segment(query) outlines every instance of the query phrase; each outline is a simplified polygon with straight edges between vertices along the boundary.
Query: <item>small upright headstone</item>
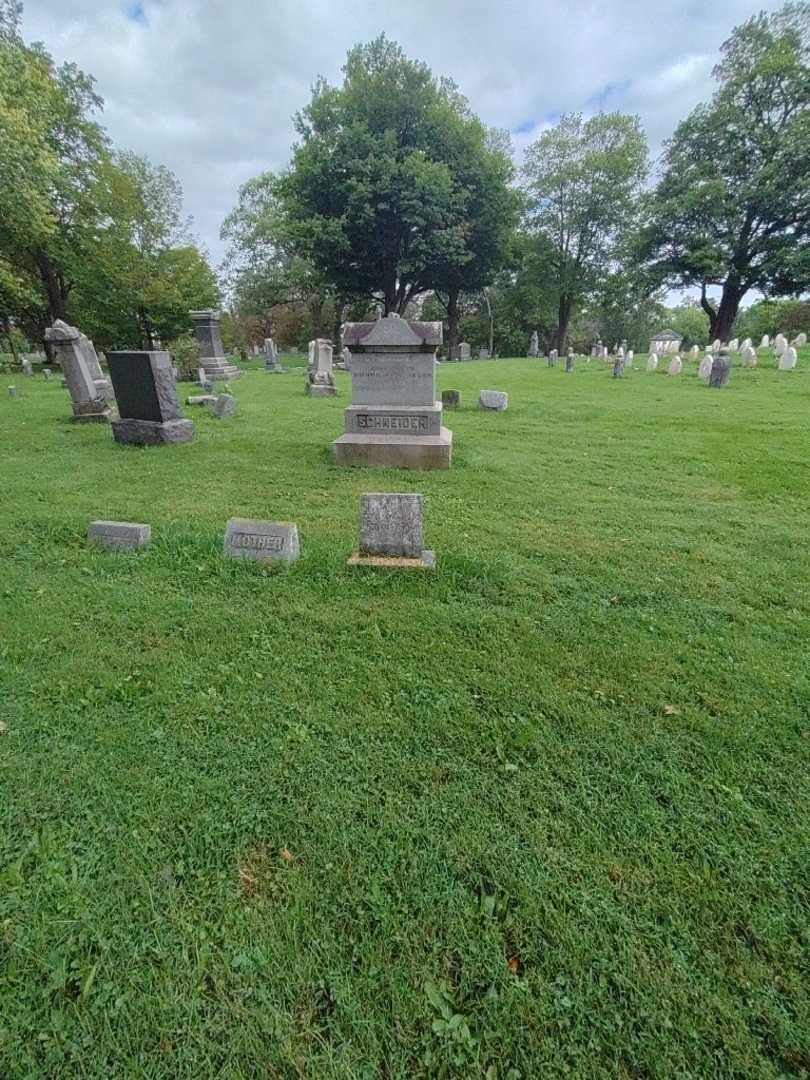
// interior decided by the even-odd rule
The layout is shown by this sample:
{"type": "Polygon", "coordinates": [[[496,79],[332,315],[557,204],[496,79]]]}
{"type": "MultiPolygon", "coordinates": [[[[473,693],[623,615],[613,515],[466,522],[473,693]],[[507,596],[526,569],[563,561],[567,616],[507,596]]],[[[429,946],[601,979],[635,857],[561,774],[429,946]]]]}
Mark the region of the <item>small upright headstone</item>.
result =
{"type": "Polygon", "coordinates": [[[757,363],[757,355],[755,349],[750,345],[743,344],[740,351],[741,363],[743,367],[754,367],[757,363]]]}
{"type": "Polygon", "coordinates": [[[461,398],[460,391],[453,389],[443,390],[441,394],[441,400],[443,408],[458,409],[460,405],[461,398]]]}
{"type": "Polygon", "coordinates": [[[8,397],[14,398],[18,396],[18,390],[16,386],[12,385],[8,387],[8,397]]]}
{"type": "Polygon", "coordinates": [[[797,364],[797,350],[792,346],[786,346],[779,358],[778,370],[792,370],[796,368],[797,364]]]}
{"type": "Polygon", "coordinates": [[[458,346],[458,358],[460,361],[471,360],[471,346],[466,342],[461,342],[458,346]]]}
{"type": "Polygon", "coordinates": [[[344,346],[341,353],[343,365],[346,370],[350,370],[351,358],[351,352],[348,347],[344,346]]]}
{"type": "Polygon", "coordinates": [[[264,339],[265,365],[265,371],[268,373],[283,373],[284,370],[280,363],[278,351],[272,336],[264,339]]]}
{"type": "Polygon", "coordinates": [[[729,383],[731,371],[731,365],[728,347],[723,346],[718,354],[714,356],[708,385],[713,388],[720,388],[725,387],[729,383]]]}
{"type": "Polygon", "coordinates": [[[478,359],[490,359],[490,354],[489,349],[485,347],[480,347],[478,350],[478,359]]]}
{"type": "Polygon", "coordinates": [[[216,395],[211,405],[211,412],[214,417],[221,418],[233,415],[235,410],[235,400],[234,396],[228,393],[216,395]]]}
{"type": "Polygon", "coordinates": [[[778,333],[774,339],[773,349],[777,357],[781,357],[788,345],[786,337],[782,333],[778,333]]]}
{"type": "Polygon", "coordinates": [[[116,442],[141,445],[188,442],[194,438],[195,430],[192,422],[182,417],[178,403],[176,385],[172,376],[170,355],[166,352],[152,351],[125,351],[108,353],[108,362],[120,418],[111,422],[116,442]]]}
{"type": "Polygon", "coordinates": [[[309,396],[333,396],[337,394],[333,370],[333,347],[329,339],[317,339],[310,343],[311,362],[307,374],[307,378],[305,386],[306,392],[309,396]]]}
{"type": "Polygon", "coordinates": [[[700,347],[696,344],[692,346],[690,351],[690,355],[693,360],[695,360],[699,357],[700,351],[700,347]]]}
{"type": "Polygon", "coordinates": [[[704,382],[708,383],[712,368],[714,355],[711,350],[708,349],[699,366],[698,375],[704,382]]]}
{"type": "Polygon", "coordinates": [[[550,350],[548,357],[548,366],[555,367],[558,357],[558,352],[556,348],[550,350]]]}
{"type": "Polygon", "coordinates": [[[492,390],[481,390],[479,394],[479,408],[484,410],[497,411],[505,411],[508,406],[508,393],[492,390]]]}
{"type": "Polygon", "coordinates": [[[655,353],[651,353],[648,358],[647,363],[647,372],[654,372],[657,370],[659,361],[658,355],[655,353]]]}
{"type": "Polygon", "coordinates": [[[87,535],[88,542],[114,550],[143,548],[149,544],[151,536],[151,526],[147,524],[101,520],[90,522],[87,535]]]}
{"type": "Polygon", "coordinates": [[[197,372],[198,382],[201,388],[205,390],[211,389],[212,385],[206,374],[205,369],[201,367],[199,367],[197,372]]]}
{"type": "Polygon", "coordinates": [[[770,348],[770,339],[768,334],[763,334],[760,344],[760,348],[770,348]]]}
{"type": "Polygon", "coordinates": [[[43,376],[46,381],[49,381],[52,377],[53,373],[51,369],[46,367],[47,368],[43,368],[43,376]]]}
{"type": "Polygon", "coordinates": [[[565,368],[565,373],[572,373],[574,370],[575,355],[573,350],[569,350],[566,357],[565,368]]]}
{"type": "Polygon", "coordinates": [[[804,332],[800,332],[794,340],[793,345],[795,347],[804,347],[807,343],[807,334],[804,332]]]}
{"type": "Polygon", "coordinates": [[[614,359],[612,374],[613,378],[620,378],[623,376],[625,368],[625,357],[618,351],[614,359]]]}
{"type": "Polygon", "coordinates": [[[224,543],[224,555],[229,558],[259,561],[271,561],[292,562],[298,559],[300,551],[297,526],[290,522],[273,522],[254,519],[232,518],[227,522],[224,543]]]}
{"type": "Polygon", "coordinates": [[[672,360],[668,366],[668,375],[677,375],[681,374],[683,367],[682,361],[679,355],[676,355],[672,360]]]}
{"type": "Polygon", "coordinates": [[[535,358],[540,355],[539,346],[539,338],[536,330],[531,334],[528,352],[528,356],[531,358],[535,358]]]}
{"type": "Polygon", "coordinates": [[[108,422],[111,414],[106,399],[94,381],[87,363],[85,351],[82,345],[80,331],[58,319],[54,324],[45,330],[45,339],[51,346],[54,358],[60,364],[71,398],[73,413],[72,419],[76,422],[108,422]]]}
{"type": "Polygon", "coordinates": [[[432,568],[435,564],[435,553],[423,548],[423,498],[422,494],[371,493],[360,497],[360,534],[359,551],[349,559],[349,565],[384,566],[399,568],[432,568]]]}
{"type": "Polygon", "coordinates": [[[627,369],[631,369],[633,367],[634,355],[634,351],[631,349],[627,351],[625,359],[627,369]]]}
{"type": "Polygon", "coordinates": [[[607,346],[604,346],[602,352],[602,358],[606,360],[609,359],[609,350],[607,346]]]}
{"type": "Polygon", "coordinates": [[[738,338],[734,337],[729,343],[728,348],[730,352],[734,352],[739,351],[739,343],[738,338]]]}
{"type": "Polygon", "coordinates": [[[27,377],[33,376],[33,365],[30,357],[26,355],[22,355],[20,363],[21,361],[22,374],[27,377]]]}
{"type": "Polygon", "coordinates": [[[753,343],[751,337],[746,337],[742,342],[740,346],[740,350],[747,348],[753,348],[753,343]]]}
{"type": "Polygon", "coordinates": [[[722,343],[719,338],[715,339],[712,345],[712,352],[715,354],[719,353],[722,343]]]}

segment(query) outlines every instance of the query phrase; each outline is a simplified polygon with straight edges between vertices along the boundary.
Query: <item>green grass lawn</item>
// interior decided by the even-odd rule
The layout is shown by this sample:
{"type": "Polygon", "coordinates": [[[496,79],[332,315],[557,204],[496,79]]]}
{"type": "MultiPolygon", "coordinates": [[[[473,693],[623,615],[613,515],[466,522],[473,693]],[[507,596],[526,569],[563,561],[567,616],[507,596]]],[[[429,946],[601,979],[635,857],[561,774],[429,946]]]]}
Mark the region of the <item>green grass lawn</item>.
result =
{"type": "Polygon", "coordinates": [[[455,435],[453,469],[430,473],[336,469],[329,454],[350,397],[349,376],[338,372],[339,398],[307,399],[301,371],[281,377],[253,369],[234,385],[238,414],[221,422],[195,410],[196,443],[143,450],[115,445],[108,426],[74,426],[60,381],[3,376],[0,386],[0,1074],[4,1077],[283,1077],[340,1078],[487,1077],[781,1078],[810,1076],[810,516],[810,348],[794,373],[780,373],[764,355],[757,370],[734,370],[728,390],[708,390],[689,361],[681,378],[635,369],[618,381],[602,363],[581,361],[573,374],[527,359],[441,365],[438,386],[460,388],[464,407],[444,419],[455,435]],[[350,569],[361,492],[424,492],[427,545],[438,553],[435,573],[350,569]],[[225,520],[234,515],[297,521],[303,556],[286,572],[221,558],[225,520]],[[84,532],[95,517],[152,523],[153,546],[139,555],[88,551],[84,532]],[[478,412],[479,388],[509,391],[507,413],[478,412]]]}

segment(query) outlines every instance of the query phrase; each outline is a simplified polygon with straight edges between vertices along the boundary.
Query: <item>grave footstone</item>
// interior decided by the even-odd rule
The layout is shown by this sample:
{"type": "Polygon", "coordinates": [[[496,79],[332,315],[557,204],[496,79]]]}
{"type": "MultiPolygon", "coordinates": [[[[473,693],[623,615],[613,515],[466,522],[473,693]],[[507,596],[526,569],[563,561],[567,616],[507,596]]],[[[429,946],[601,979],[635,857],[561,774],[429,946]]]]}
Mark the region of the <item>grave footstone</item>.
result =
{"type": "Polygon", "coordinates": [[[345,434],[332,443],[336,464],[359,466],[422,469],[446,469],[451,465],[453,434],[442,425],[442,405],[436,398],[435,374],[436,370],[435,352],[442,340],[441,322],[410,322],[392,314],[373,322],[347,323],[344,328],[344,342],[351,352],[352,403],[345,411],[345,434]]]}
{"type": "Polygon", "coordinates": [[[370,493],[362,496],[360,502],[359,550],[349,558],[349,565],[378,566],[397,568],[431,568],[435,566],[435,553],[423,548],[423,495],[410,493],[370,493]]]}
{"type": "Polygon", "coordinates": [[[145,547],[149,544],[151,537],[151,526],[147,524],[101,520],[90,522],[87,535],[88,542],[92,544],[115,550],[132,549],[137,549],[145,547]]]}
{"type": "Polygon", "coordinates": [[[443,408],[456,409],[460,408],[461,396],[460,391],[453,389],[443,390],[441,394],[441,400],[443,408]]]}
{"type": "Polygon", "coordinates": [[[300,552],[298,530],[296,524],[291,522],[276,522],[256,519],[232,518],[227,522],[224,543],[224,555],[229,558],[257,561],[276,561],[291,563],[298,559],[300,552]]]}
{"type": "Polygon", "coordinates": [[[182,417],[179,406],[176,387],[171,371],[171,358],[167,352],[153,351],[121,351],[108,353],[108,362],[120,419],[112,421],[114,439],[118,442],[137,445],[152,445],[187,442],[194,438],[195,428],[191,421],[182,417]]]}
{"type": "Polygon", "coordinates": [[[214,396],[214,400],[211,404],[211,409],[212,415],[218,418],[222,418],[234,415],[236,401],[233,395],[226,393],[214,396]]]}
{"type": "Polygon", "coordinates": [[[338,393],[333,372],[333,347],[329,339],[317,339],[310,343],[310,363],[307,374],[305,388],[307,395],[315,397],[334,396],[338,393]]]}
{"type": "Polygon", "coordinates": [[[494,411],[505,411],[508,407],[508,393],[494,390],[481,390],[479,394],[479,409],[494,411]]]}
{"type": "Polygon", "coordinates": [[[106,398],[100,391],[93,379],[87,363],[85,351],[82,345],[80,331],[58,319],[54,324],[45,330],[45,339],[50,344],[53,357],[60,366],[71,398],[73,413],[72,419],[76,422],[109,422],[111,414],[106,398]]]}
{"type": "Polygon", "coordinates": [[[725,387],[729,383],[731,372],[731,364],[729,352],[729,347],[723,346],[718,354],[714,356],[708,385],[713,388],[720,388],[725,387]]]}
{"type": "Polygon", "coordinates": [[[210,381],[217,379],[225,381],[241,377],[242,371],[236,366],[228,363],[222,342],[220,327],[221,313],[211,309],[189,311],[200,354],[201,365],[210,381]]]}

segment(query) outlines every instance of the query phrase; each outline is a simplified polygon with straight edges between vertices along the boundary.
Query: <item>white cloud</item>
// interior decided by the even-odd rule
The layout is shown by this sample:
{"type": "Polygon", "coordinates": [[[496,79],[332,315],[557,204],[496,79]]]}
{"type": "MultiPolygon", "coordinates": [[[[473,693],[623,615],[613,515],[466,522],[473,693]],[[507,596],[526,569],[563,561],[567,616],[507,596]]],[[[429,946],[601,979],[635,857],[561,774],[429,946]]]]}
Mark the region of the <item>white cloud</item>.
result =
{"type": "Polygon", "coordinates": [[[654,153],[686,113],[712,92],[711,71],[719,46],[733,28],[762,5],[748,0],[724,0],[691,8],[676,0],[652,3],[636,0],[596,6],[591,0],[573,0],[565,5],[527,0],[415,0],[405,8],[391,0],[120,0],[116,7],[107,0],[29,0],[23,23],[27,40],[42,40],[57,61],[72,60],[95,76],[106,103],[103,120],[114,142],[170,167],[179,176],[196,230],[216,261],[223,255],[218,229],[235,202],[239,185],[262,169],[278,169],[287,163],[294,134],[292,115],[308,101],[311,85],[319,74],[336,82],[349,47],[383,32],[400,42],[410,56],[425,60],[435,72],[452,76],[485,123],[512,131],[519,162],[524,147],[561,112],[615,109],[640,113],[654,153]]]}

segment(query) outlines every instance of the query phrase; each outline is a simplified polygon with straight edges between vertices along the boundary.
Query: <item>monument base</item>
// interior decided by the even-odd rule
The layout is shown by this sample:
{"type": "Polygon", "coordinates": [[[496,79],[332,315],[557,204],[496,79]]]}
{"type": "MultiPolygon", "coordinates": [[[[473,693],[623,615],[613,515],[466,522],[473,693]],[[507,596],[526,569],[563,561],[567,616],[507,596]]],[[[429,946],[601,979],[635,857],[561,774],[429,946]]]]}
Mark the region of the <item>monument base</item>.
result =
{"type": "Polygon", "coordinates": [[[195,428],[192,420],[182,419],[160,422],[132,419],[120,419],[112,421],[113,436],[116,442],[143,446],[190,442],[195,438],[195,428]]]}
{"type": "Polygon", "coordinates": [[[421,470],[438,469],[448,469],[451,465],[453,432],[442,426],[438,435],[422,435],[407,437],[397,435],[346,433],[332,443],[335,464],[340,465],[376,468],[395,468],[421,470]]]}
{"type": "Polygon", "coordinates": [[[218,358],[201,358],[200,363],[205,373],[206,377],[209,381],[231,381],[240,377],[243,373],[241,369],[218,358]]]}
{"type": "Polygon", "coordinates": [[[354,553],[348,560],[347,565],[352,566],[374,567],[398,569],[434,569],[436,562],[435,552],[427,549],[422,551],[421,557],[415,558],[400,556],[389,556],[369,555],[358,552],[354,553]]]}
{"type": "Polygon", "coordinates": [[[338,391],[336,387],[328,384],[318,384],[306,382],[306,393],[310,396],[319,397],[336,396],[338,391]]]}

